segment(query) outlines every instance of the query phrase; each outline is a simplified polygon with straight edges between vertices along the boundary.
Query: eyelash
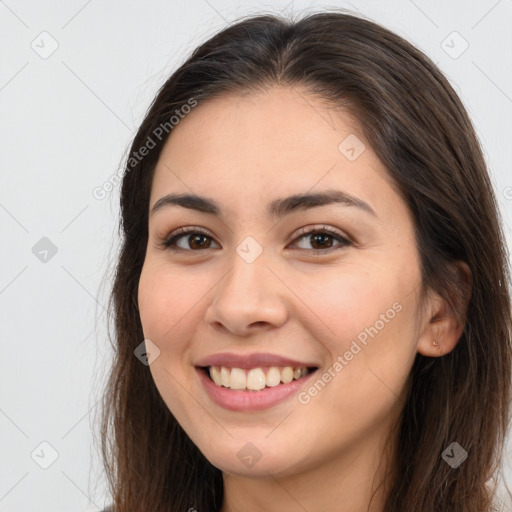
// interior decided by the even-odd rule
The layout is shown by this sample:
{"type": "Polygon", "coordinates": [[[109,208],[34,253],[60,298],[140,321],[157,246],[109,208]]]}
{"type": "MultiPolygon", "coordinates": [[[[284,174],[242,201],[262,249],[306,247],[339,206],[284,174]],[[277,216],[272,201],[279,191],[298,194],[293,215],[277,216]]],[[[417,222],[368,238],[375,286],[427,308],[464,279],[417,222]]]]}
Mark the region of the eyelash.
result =
{"type": "MultiPolygon", "coordinates": [[[[293,241],[294,242],[299,239],[318,234],[327,234],[333,237],[340,243],[332,248],[323,250],[305,249],[300,249],[298,250],[316,253],[317,255],[329,253],[354,244],[353,242],[343,236],[337,231],[327,226],[320,226],[322,227],[310,229],[306,227],[299,230],[293,241]]],[[[177,252],[200,252],[208,249],[184,249],[175,247],[175,243],[181,238],[187,235],[189,236],[198,234],[213,239],[210,235],[201,229],[194,226],[180,228],[163,240],[159,241],[158,244],[162,249],[166,249],[177,252]]]]}

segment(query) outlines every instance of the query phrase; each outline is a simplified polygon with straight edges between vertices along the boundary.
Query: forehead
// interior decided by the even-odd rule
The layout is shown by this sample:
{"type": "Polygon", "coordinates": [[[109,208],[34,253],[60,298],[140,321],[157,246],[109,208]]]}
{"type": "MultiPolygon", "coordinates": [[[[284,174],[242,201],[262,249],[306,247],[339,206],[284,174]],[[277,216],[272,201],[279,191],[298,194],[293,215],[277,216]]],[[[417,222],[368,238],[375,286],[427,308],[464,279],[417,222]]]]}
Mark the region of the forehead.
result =
{"type": "Polygon", "coordinates": [[[388,203],[396,195],[390,186],[390,178],[364,136],[358,121],[346,112],[336,109],[301,88],[276,87],[263,92],[221,96],[199,104],[175,126],[162,151],[154,176],[151,199],[151,206],[163,195],[175,191],[210,195],[215,194],[223,203],[238,200],[242,204],[250,204],[253,200],[267,203],[272,197],[325,189],[342,189],[355,195],[364,196],[367,203],[378,202],[380,196],[387,194],[388,203]]]}
{"type": "Polygon", "coordinates": [[[231,94],[207,100],[196,107],[174,128],[166,145],[169,152],[177,147],[188,152],[189,157],[194,159],[204,157],[219,159],[231,154],[231,159],[240,158],[246,160],[251,157],[257,161],[263,158],[275,158],[279,161],[299,161],[306,156],[318,158],[318,152],[339,156],[338,144],[341,135],[356,134],[360,140],[364,138],[357,120],[344,111],[337,109],[302,89],[295,87],[274,87],[261,92],[231,94]],[[192,149],[202,149],[200,154],[192,149]],[[196,144],[200,140],[200,148],[196,144]]]}

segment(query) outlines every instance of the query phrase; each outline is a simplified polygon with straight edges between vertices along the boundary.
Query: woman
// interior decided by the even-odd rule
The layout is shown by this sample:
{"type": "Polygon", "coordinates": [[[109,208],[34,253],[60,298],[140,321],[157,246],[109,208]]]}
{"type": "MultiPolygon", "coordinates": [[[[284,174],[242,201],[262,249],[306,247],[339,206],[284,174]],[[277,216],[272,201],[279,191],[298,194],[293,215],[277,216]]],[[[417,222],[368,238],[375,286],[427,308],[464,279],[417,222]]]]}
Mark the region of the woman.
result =
{"type": "Polygon", "coordinates": [[[412,511],[490,511],[509,413],[511,360],[509,273],[496,202],[479,144],[463,105],[445,78],[426,56],[392,32],[370,21],[336,11],[310,15],[293,23],[267,14],[241,20],[203,43],[163,85],[134,138],[122,185],[121,206],[123,241],[110,305],[115,321],[115,359],[103,406],[103,453],[116,512],[144,511],[412,511]]]}

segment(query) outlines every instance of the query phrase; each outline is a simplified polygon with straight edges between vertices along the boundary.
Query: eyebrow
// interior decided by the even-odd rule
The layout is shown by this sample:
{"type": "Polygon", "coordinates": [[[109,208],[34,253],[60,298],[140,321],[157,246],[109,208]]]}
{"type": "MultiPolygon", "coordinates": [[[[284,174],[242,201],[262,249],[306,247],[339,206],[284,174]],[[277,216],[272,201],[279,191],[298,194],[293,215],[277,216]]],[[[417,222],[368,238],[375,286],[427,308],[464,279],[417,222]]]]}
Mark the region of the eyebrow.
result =
{"type": "MultiPolygon", "coordinates": [[[[298,194],[287,197],[274,200],[267,205],[267,214],[273,219],[279,219],[295,211],[300,211],[331,204],[341,204],[345,206],[356,207],[376,217],[378,217],[370,205],[360,199],[340,190],[331,190],[333,189],[317,193],[308,193],[298,194]]],[[[221,207],[214,199],[194,194],[183,194],[171,193],[157,200],[151,210],[151,215],[168,206],[175,205],[220,217],[224,214],[221,207]]]]}

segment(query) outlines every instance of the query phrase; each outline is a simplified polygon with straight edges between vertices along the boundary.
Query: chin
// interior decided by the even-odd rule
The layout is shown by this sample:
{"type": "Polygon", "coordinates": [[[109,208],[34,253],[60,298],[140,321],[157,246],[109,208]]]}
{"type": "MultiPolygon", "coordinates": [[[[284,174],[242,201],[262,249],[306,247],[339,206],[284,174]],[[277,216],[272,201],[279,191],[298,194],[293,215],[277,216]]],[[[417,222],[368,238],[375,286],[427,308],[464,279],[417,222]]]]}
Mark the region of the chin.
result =
{"type": "Polygon", "coordinates": [[[286,477],[296,472],[298,463],[295,459],[290,459],[290,453],[278,452],[274,449],[266,454],[256,448],[254,444],[248,442],[239,447],[240,443],[235,443],[236,447],[227,446],[221,451],[217,445],[212,451],[206,452],[202,450],[202,452],[210,463],[224,473],[245,477],[255,478],[286,477]]]}

